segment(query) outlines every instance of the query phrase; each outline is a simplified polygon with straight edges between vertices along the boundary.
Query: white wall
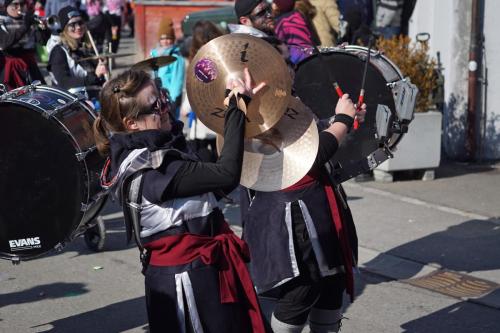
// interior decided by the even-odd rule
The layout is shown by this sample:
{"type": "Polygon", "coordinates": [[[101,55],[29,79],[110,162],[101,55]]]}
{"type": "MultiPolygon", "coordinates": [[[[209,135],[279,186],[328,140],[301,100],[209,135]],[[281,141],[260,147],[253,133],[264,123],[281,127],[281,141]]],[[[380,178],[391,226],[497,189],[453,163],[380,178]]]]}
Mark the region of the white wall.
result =
{"type": "Polygon", "coordinates": [[[485,116],[486,122],[485,141],[483,154],[487,158],[500,159],[500,67],[500,38],[499,27],[500,1],[496,0],[485,0],[485,15],[484,24],[486,64],[488,71],[487,102],[485,116]]]}
{"type": "MultiPolygon", "coordinates": [[[[466,156],[464,147],[466,135],[465,131],[467,110],[468,64],[470,37],[471,10],[472,0],[418,0],[411,20],[409,33],[412,38],[419,32],[427,32],[432,35],[429,43],[431,55],[435,57],[438,50],[441,54],[441,59],[444,68],[445,84],[445,108],[443,116],[443,146],[445,152],[449,157],[460,159],[466,156]]],[[[496,14],[500,12],[500,0],[485,0],[485,22],[484,27],[487,62],[489,74],[487,117],[488,123],[484,142],[478,149],[478,157],[483,157],[489,159],[500,159],[500,108],[494,109],[493,105],[500,103],[500,67],[493,64],[500,64],[500,37],[498,33],[495,34],[495,20],[499,20],[496,14]]],[[[478,131],[479,138],[482,131],[478,131]]],[[[477,119],[480,124],[482,119],[477,119]]]]}

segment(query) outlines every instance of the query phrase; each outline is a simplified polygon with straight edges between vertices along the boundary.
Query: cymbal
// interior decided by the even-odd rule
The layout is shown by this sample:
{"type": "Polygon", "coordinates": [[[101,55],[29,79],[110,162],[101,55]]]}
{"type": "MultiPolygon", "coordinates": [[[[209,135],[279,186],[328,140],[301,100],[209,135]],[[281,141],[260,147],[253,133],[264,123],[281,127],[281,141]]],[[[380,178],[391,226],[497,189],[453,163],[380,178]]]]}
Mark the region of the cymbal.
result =
{"type": "Polygon", "coordinates": [[[147,71],[156,70],[160,67],[168,65],[172,63],[177,60],[177,58],[172,56],[160,56],[158,57],[154,57],[144,60],[133,65],[131,69],[134,70],[138,70],[147,71]]]}
{"type": "Polygon", "coordinates": [[[225,95],[227,78],[244,78],[243,69],[247,67],[255,83],[266,82],[267,86],[254,96],[248,106],[245,137],[253,137],[273,127],[280,119],[286,110],[291,92],[291,76],[284,60],[277,50],[267,42],[259,38],[244,34],[227,34],[214,39],[209,42],[202,47],[191,62],[186,75],[186,85],[188,98],[191,106],[200,120],[208,127],[219,134],[223,134],[225,109],[223,102],[225,95]]]}
{"type": "Polygon", "coordinates": [[[105,54],[101,54],[98,56],[94,56],[82,58],[77,60],[77,62],[79,62],[91,60],[97,60],[105,58],[113,58],[126,57],[136,55],[132,53],[121,54],[117,53],[107,53],[105,54]]]}
{"type": "MultiPolygon", "coordinates": [[[[294,184],[305,176],[312,166],[317,154],[319,143],[319,135],[312,111],[297,98],[291,97],[286,112],[277,124],[267,131],[255,137],[245,139],[243,163],[240,184],[248,188],[265,192],[281,190],[294,184]]],[[[223,136],[217,134],[217,150],[221,151],[223,144],[223,136]]]]}

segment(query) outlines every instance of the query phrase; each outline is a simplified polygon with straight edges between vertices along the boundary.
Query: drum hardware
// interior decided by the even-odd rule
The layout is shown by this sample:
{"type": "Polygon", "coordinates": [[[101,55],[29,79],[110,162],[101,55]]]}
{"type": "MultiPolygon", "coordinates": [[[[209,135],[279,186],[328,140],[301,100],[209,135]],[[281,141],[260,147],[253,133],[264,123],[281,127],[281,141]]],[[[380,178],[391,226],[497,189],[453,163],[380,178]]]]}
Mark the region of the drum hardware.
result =
{"type": "Polygon", "coordinates": [[[396,100],[395,107],[396,105],[396,112],[398,116],[399,120],[408,123],[413,119],[413,115],[415,107],[416,99],[418,92],[418,88],[407,79],[403,79],[394,83],[392,86],[396,100]]]}
{"type": "Polygon", "coordinates": [[[48,119],[59,113],[64,111],[70,108],[76,103],[79,101],[78,98],[76,98],[71,101],[57,107],[52,110],[44,110],[42,114],[46,119],[48,119]]]}
{"type": "Polygon", "coordinates": [[[128,53],[124,54],[112,53],[104,53],[97,56],[92,56],[79,59],[75,62],[80,62],[92,60],[98,60],[111,58],[115,58],[126,57],[135,55],[136,54],[128,53]]]}
{"type": "Polygon", "coordinates": [[[0,84],[0,96],[6,93],[7,92],[7,88],[4,84],[0,84]]]}
{"type": "Polygon", "coordinates": [[[176,61],[177,59],[176,57],[172,56],[161,56],[157,57],[153,57],[139,62],[135,64],[131,67],[131,70],[142,71],[158,71],[159,68],[170,64],[176,61]]]}
{"type": "Polygon", "coordinates": [[[391,112],[389,107],[385,105],[380,104],[377,106],[376,117],[377,138],[382,142],[388,137],[388,133],[390,126],[391,116],[391,112]]]}
{"type": "Polygon", "coordinates": [[[96,147],[92,147],[84,151],[76,153],[75,154],[76,157],[79,162],[85,159],[88,154],[96,150],[96,147]]]}
{"type": "MultiPolygon", "coordinates": [[[[363,73],[361,86],[358,98],[357,107],[357,112],[361,111],[361,107],[364,102],[365,88],[366,79],[368,68],[368,66],[370,62],[371,51],[373,40],[373,36],[370,36],[369,41],[369,43],[365,61],[363,73]]],[[[359,126],[359,121],[356,116],[354,122],[353,126],[354,130],[357,130],[359,126]]]]}
{"type": "Polygon", "coordinates": [[[223,134],[225,113],[226,108],[223,103],[228,78],[243,78],[243,68],[248,68],[254,82],[266,82],[266,87],[253,97],[248,107],[245,137],[250,138],[267,131],[278,123],[287,109],[291,92],[292,80],[285,62],[281,55],[268,43],[259,38],[244,34],[235,33],[221,36],[210,41],[201,48],[191,62],[186,75],[186,89],[191,106],[200,121],[209,128],[219,134],[223,134]]]}

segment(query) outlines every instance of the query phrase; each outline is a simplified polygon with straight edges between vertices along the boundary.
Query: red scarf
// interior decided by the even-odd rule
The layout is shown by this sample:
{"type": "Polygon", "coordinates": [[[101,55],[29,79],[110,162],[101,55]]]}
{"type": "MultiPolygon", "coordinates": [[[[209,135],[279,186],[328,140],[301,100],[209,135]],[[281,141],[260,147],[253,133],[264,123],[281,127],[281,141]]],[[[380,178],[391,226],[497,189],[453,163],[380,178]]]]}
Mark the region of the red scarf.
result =
{"type": "Polygon", "coordinates": [[[168,236],[146,244],[145,248],[151,251],[150,264],[156,266],[170,266],[186,264],[200,258],[204,264],[216,266],[219,270],[219,279],[221,303],[233,303],[238,301],[238,285],[237,278],[239,278],[247,299],[247,311],[250,318],[254,333],[264,333],[265,329],[260,308],[251,278],[245,263],[249,261],[250,256],[247,244],[235,235],[225,222],[220,234],[214,237],[191,234],[187,233],[179,235],[168,236]]]}
{"type": "MultiPolygon", "coordinates": [[[[353,253],[350,244],[346,226],[341,217],[339,211],[336,198],[332,186],[327,181],[323,181],[324,188],[327,198],[335,229],[340,242],[346,274],[346,292],[350,295],[351,303],[354,299],[354,289],[353,266],[353,259],[352,257],[353,253]]],[[[293,185],[283,190],[284,191],[293,191],[309,187],[317,181],[321,177],[313,172],[310,172],[299,181],[293,185]]]]}

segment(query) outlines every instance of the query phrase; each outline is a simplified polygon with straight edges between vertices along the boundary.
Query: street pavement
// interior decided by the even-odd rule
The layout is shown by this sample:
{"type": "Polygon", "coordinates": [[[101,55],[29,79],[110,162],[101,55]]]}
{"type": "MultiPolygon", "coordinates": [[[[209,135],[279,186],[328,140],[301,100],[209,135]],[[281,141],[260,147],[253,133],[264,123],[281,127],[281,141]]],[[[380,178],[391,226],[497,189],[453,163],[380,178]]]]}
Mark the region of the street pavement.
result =
{"type": "MultiPolygon", "coordinates": [[[[436,180],[426,181],[397,177],[394,183],[360,182],[349,181],[345,185],[359,236],[359,271],[356,275],[356,301],[352,304],[346,302],[342,333],[386,332],[500,332],[500,163],[482,163],[468,164],[444,161],[436,171],[436,180]]],[[[119,208],[111,201],[102,213],[106,221],[106,238],[104,251],[95,253],[87,248],[81,237],[66,246],[61,253],[55,253],[14,266],[9,261],[0,261],[0,332],[147,332],[143,283],[137,249],[131,244],[125,244],[125,232],[119,208]]],[[[240,233],[239,206],[227,205],[225,209],[226,216],[235,231],[240,233]]],[[[268,317],[273,307],[272,299],[260,299],[264,310],[268,317]]],[[[125,40],[123,52],[129,52],[133,46],[132,40],[125,40]]],[[[127,62],[122,58],[117,60],[119,67],[126,68],[127,62]]]]}

